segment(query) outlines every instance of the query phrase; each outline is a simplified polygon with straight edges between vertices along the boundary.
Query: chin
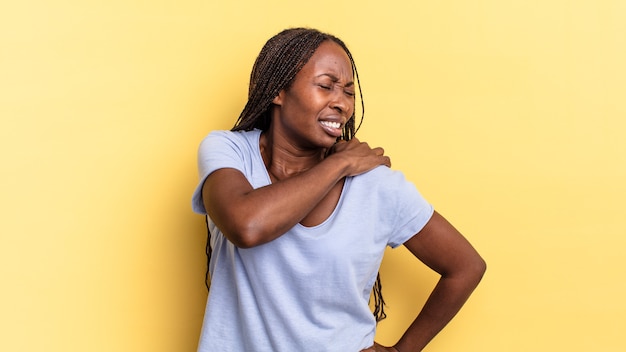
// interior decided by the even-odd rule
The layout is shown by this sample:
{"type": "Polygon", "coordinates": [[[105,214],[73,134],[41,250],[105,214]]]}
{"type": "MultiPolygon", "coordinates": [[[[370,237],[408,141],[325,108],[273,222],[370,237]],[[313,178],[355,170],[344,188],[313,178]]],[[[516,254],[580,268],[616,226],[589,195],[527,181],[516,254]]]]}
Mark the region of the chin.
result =
{"type": "Polygon", "coordinates": [[[320,143],[320,146],[325,149],[328,149],[333,147],[337,142],[341,138],[329,137],[330,138],[326,139],[320,143]]]}

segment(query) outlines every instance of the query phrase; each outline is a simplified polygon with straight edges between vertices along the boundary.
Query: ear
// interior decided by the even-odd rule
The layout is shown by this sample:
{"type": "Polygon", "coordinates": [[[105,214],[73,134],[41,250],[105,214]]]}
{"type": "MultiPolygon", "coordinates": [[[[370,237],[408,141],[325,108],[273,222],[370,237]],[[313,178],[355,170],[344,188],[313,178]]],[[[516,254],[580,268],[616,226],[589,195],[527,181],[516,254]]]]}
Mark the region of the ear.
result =
{"type": "Polygon", "coordinates": [[[282,105],[282,103],[284,96],[284,90],[281,90],[277,96],[272,100],[272,103],[275,105],[282,105]]]}

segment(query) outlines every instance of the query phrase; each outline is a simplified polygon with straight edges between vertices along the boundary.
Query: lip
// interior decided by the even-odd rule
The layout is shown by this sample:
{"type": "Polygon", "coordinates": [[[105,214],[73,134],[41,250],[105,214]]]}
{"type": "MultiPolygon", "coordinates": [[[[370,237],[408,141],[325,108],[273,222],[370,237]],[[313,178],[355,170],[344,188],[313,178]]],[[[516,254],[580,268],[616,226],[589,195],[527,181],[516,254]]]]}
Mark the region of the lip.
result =
{"type": "Polygon", "coordinates": [[[343,129],[344,123],[339,120],[341,119],[333,118],[324,118],[326,119],[321,119],[320,118],[319,123],[323,130],[324,129],[326,133],[334,137],[335,138],[341,137],[343,129]],[[329,122],[338,123],[340,124],[339,128],[334,128],[326,125],[321,122],[329,122]]]}

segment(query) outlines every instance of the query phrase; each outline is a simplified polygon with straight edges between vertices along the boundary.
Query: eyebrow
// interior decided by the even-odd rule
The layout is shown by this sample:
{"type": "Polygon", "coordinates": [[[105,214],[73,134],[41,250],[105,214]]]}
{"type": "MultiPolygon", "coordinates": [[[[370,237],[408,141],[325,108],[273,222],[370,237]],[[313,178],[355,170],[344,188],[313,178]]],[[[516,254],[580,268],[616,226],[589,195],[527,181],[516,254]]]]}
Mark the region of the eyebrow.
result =
{"type": "MultiPolygon", "coordinates": [[[[339,81],[339,78],[332,74],[328,73],[324,73],[317,76],[317,78],[324,76],[326,76],[328,77],[335,83],[339,81]]],[[[346,83],[344,87],[350,87],[354,86],[354,81],[349,81],[351,82],[346,83]]]]}

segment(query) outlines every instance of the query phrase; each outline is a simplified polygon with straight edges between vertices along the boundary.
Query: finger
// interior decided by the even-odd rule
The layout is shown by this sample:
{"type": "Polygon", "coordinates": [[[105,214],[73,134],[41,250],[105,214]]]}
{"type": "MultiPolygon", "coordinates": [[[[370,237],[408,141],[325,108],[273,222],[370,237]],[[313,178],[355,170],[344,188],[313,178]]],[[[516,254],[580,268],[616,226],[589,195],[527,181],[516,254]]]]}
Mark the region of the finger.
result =
{"type": "Polygon", "coordinates": [[[345,147],[345,145],[347,142],[343,140],[339,140],[330,148],[332,152],[340,151],[341,149],[345,147]]]}
{"type": "Polygon", "coordinates": [[[341,147],[342,146],[346,144],[347,142],[343,140],[338,140],[333,146],[333,148],[341,147]]]}

